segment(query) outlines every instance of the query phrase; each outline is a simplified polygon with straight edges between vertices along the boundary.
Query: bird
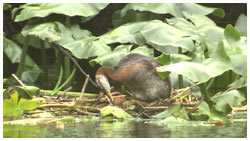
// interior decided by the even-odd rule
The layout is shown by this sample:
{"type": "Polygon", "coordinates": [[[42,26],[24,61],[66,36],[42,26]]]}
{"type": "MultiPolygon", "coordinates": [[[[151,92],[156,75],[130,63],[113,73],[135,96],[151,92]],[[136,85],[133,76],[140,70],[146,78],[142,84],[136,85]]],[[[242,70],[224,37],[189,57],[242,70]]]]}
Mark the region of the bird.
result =
{"type": "Polygon", "coordinates": [[[111,93],[111,88],[108,80],[111,79],[118,82],[122,82],[128,89],[130,94],[137,99],[143,101],[152,102],[157,101],[161,99],[165,99],[170,97],[171,89],[171,81],[169,76],[164,80],[158,75],[156,71],[156,67],[163,66],[159,62],[149,57],[136,53],[130,53],[119,61],[116,66],[112,67],[104,66],[100,67],[96,72],[95,78],[97,85],[103,89],[107,94],[113,100],[111,93]]]}

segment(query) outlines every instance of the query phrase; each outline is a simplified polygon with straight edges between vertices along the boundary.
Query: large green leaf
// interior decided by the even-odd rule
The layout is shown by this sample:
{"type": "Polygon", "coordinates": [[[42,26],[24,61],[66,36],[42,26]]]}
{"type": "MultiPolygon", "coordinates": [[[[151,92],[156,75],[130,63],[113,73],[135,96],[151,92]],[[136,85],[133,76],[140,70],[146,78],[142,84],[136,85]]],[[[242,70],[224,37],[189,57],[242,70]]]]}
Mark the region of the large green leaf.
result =
{"type": "Polygon", "coordinates": [[[232,70],[236,73],[241,75],[245,75],[247,72],[247,38],[243,36],[244,37],[241,37],[239,32],[231,25],[228,25],[225,30],[224,32],[225,38],[223,41],[225,45],[225,49],[231,60],[232,64],[232,70]]]}
{"type": "Polygon", "coordinates": [[[4,100],[7,99],[11,98],[10,97],[13,93],[13,92],[17,91],[18,93],[18,97],[19,95],[18,99],[24,98],[27,99],[32,99],[34,95],[35,96],[39,96],[40,94],[40,89],[34,86],[24,86],[26,87],[18,86],[15,86],[11,87],[7,87],[9,88],[5,91],[3,96],[4,100]]]}
{"type": "Polygon", "coordinates": [[[175,63],[187,61],[190,61],[192,59],[190,57],[182,54],[172,54],[170,55],[171,63],[175,64],[173,63],[175,63]]]}
{"type": "Polygon", "coordinates": [[[162,112],[154,116],[156,118],[164,118],[173,117],[173,116],[177,118],[177,117],[180,118],[187,120],[189,120],[189,118],[185,109],[186,108],[181,105],[182,104],[177,104],[175,105],[174,105],[165,111],[162,112]]]}
{"type": "Polygon", "coordinates": [[[210,111],[209,105],[204,101],[203,101],[199,104],[198,108],[199,106],[199,110],[197,114],[202,115],[204,114],[210,116],[211,112],[210,111]]]}
{"type": "Polygon", "coordinates": [[[244,74],[241,78],[235,81],[229,85],[228,84],[229,89],[228,90],[238,89],[243,87],[247,87],[247,76],[245,75],[244,74]]]}
{"type": "Polygon", "coordinates": [[[154,44],[155,45],[159,46],[156,49],[165,53],[169,53],[168,52],[164,52],[165,48],[169,47],[167,46],[176,47],[180,47],[191,52],[194,50],[194,45],[192,40],[190,37],[186,37],[185,38],[186,34],[180,30],[168,25],[169,24],[161,23],[154,23],[153,25],[149,24],[145,25],[144,30],[141,31],[141,32],[148,44],[152,45],[154,48],[154,44]]]}
{"type": "Polygon", "coordinates": [[[211,78],[220,75],[224,72],[229,70],[231,68],[231,64],[230,59],[225,52],[224,48],[222,43],[220,43],[217,48],[217,50],[213,58],[209,58],[205,60],[201,63],[189,62],[181,62],[179,63],[162,66],[157,68],[157,73],[158,71],[159,75],[165,79],[164,77],[166,76],[165,73],[170,72],[176,74],[180,74],[184,76],[190,80],[194,82],[205,82],[209,80],[211,78]]]}
{"type": "Polygon", "coordinates": [[[236,22],[235,27],[241,34],[243,36],[247,36],[247,17],[243,14],[241,14],[236,22]]]}
{"type": "MultiPolygon", "coordinates": [[[[40,42],[40,39],[34,36],[29,36],[29,40],[28,45],[33,47],[36,48],[40,49],[41,45],[39,42],[40,42]]],[[[23,45],[24,45],[25,41],[25,37],[20,33],[15,36],[16,40],[19,40],[17,41],[23,45]]],[[[47,49],[51,47],[50,46],[48,42],[47,41],[42,41],[44,42],[44,46],[46,50],[47,49]]]]}
{"type": "Polygon", "coordinates": [[[237,47],[237,43],[240,39],[240,35],[239,31],[238,31],[231,25],[227,25],[226,30],[225,28],[224,34],[225,38],[229,44],[233,47],[237,47]]]}
{"type": "Polygon", "coordinates": [[[159,19],[160,21],[160,17],[161,18],[159,14],[157,14],[149,12],[144,12],[132,11],[128,11],[125,16],[121,16],[121,11],[120,9],[116,11],[115,11],[112,16],[112,23],[114,27],[117,27],[124,24],[133,22],[146,21],[159,19]]]}
{"type": "Polygon", "coordinates": [[[168,72],[166,71],[168,71],[175,74],[180,74],[184,76],[190,80],[194,82],[205,82],[209,80],[211,78],[220,75],[224,72],[229,70],[231,66],[231,63],[229,58],[225,52],[224,48],[222,43],[220,43],[217,48],[216,54],[215,54],[213,58],[209,58],[205,60],[200,64],[201,63],[189,62],[182,62],[174,64],[167,65],[160,67],[157,68],[157,71],[161,77],[167,76],[163,74],[168,72]]]}
{"type": "Polygon", "coordinates": [[[186,18],[192,21],[192,23],[196,26],[207,25],[211,25],[215,26],[216,25],[214,21],[211,20],[211,19],[204,15],[202,15],[199,13],[195,13],[183,12],[183,13],[185,17],[186,18]]]}
{"type": "Polygon", "coordinates": [[[155,60],[156,60],[162,64],[163,65],[170,64],[171,63],[170,56],[171,55],[167,55],[163,53],[161,55],[155,58],[155,60]]]}
{"type": "Polygon", "coordinates": [[[110,116],[111,115],[115,117],[115,118],[122,119],[129,118],[133,117],[120,108],[112,106],[107,106],[103,108],[100,110],[100,112],[102,117],[110,116]]]}
{"type": "Polygon", "coordinates": [[[114,50],[114,51],[106,53],[94,59],[89,62],[91,66],[93,66],[97,63],[103,66],[108,66],[112,67],[116,65],[122,58],[129,54],[130,51],[132,47],[132,45],[121,45],[117,47],[114,50]]]}
{"type": "Polygon", "coordinates": [[[32,110],[37,108],[40,104],[36,101],[28,100],[24,99],[20,99],[18,102],[18,94],[16,91],[12,96],[11,94],[11,98],[3,101],[3,116],[6,117],[19,117],[23,115],[23,111],[32,110]]]}
{"type": "Polygon", "coordinates": [[[89,31],[81,29],[79,26],[80,25],[73,25],[69,28],[68,28],[61,24],[58,24],[59,32],[63,34],[62,38],[61,39],[57,41],[61,46],[71,51],[72,54],[76,57],[80,59],[87,59],[90,58],[88,57],[99,56],[106,53],[111,51],[110,47],[100,41],[96,40],[96,37],[91,35],[91,34],[89,31]]]}
{"type": "MultiPolygon", "coordinates": [[[[137,43],[135,39],[135,35],[134,35],[129,31],[129,27],[133,26],[134,24],[129,23],[118,27],[114,29],[109,32],[106,33],[101,36],[99,36],[99,40],[107,44],[116,43],[118,42],[123,43],[137,43]]],[[[137,23],[139,24],[134,23],[139,26],[143,26],[144,24],[142,23],[137,23]]],[[[140,30],[135,30],[138,31],[140,30]]]]}
{"type": "MultiPolygon", "coordinates": [[[[35,82],[39,76],[41,72],[40,68],[39,68],[33,60],[28,56],[27,55],[25,60],[24,67],[24,72],[22,73],[21,80],[25,81],[23,82],[31,83],[35,82]]],[[[5,37],[3,37],[3,50],[5,55],[9,58],[12,63],[19,63],[21,58],[22,50],[17,44],[10,40],[5,37]]]]}
{"type": "Polygon", "coordinates": [[[190,3],[130,3],[132,4],[128,4],[122,9],[121,14],[123,16],[125,15],[128,10],[144,11],[148,11],[159,14],[168,14],[168,13],[176,17],[182,17],[184,11],[194,14],[198,13],[202,15],[207,15],[211,13],[216,12],[214,15],[218,16],[223,17],[223,11],[221,8],[220,11],[215,11],[219,9],[217,8],[210,8],[196,4],[190,3]]]}
{"type": "Polygon", "coordinates": [[[17,93],[13,94],[9,100],[4,100],[3,103],[3,116],[6,117],[19,117],[23,114],[23,110],[21,109],[17,106],[18,104],[18,93],[16,92],[17,93]]]}
{"type": "Polygon", "coordinates": [[[137,53],[153,58],[153,49],[151,49],[146,46],[141,46],[136,48],[131,51],[132,47],[132,45],[121,45],[119,46],[118,46],[111,52],[106,53],[94,59],[93,59],[89,62],[91,66],[94,66],[96,64],[100,64],[102,66],[108,66],[112,67],[116,65],[122,58],[131,53],[137,53]]]}
{"type": "Polygon", "coordinates": [[[224,113],[225,114],[229,114],[227,113],[231,112],[231,107],[234,106],[241,106],[241,102],[242,102],[247,99],[246,98],[244,94],[237,90],[230,90],[232,91],[227,91],[218,96],[215,96],[210,99],[217,104],[214,105],[214,106],[216,110],[224,113]]]}
{"type": "Polygon", "coordinates": [[[180,18],[176,18],[166,19],[166,21],[169,25],[173,26],[178,29],[182,31],[184,35],[185,34],[189,37],[196,42],[197,45],[203,46],[208,48],[209,55],[212,56],[213,56],[216,51],[216,48],[218,44],[224,37],[224,34],[223,36],[224,29],[219,27],[214,24],[214,22],[209,19],[205,16],[196,14],[192,15],[184,12],[187,19],[179,17],[180,18]],[[191,20],[193,22],[191,22],[187,20],[191,20]]]}
{"type": "Polygon", "coordinates": [[[123,25],[99,37],[101,41],[107,43],[105,44],[117,43],[115,42],[126,43],[133,43],[141,45],[144,43],[147,43],[151,45],[156,49],[166,54],[170,53],[168,48],[174,48],[176,51],[177,47],[180,47],[191,52],[194,50],[194,45],[192,39],[184,32],[174,27],[162,22],[158,20],[152,20],[154,21],[141,22],[131,23],[123,25]]]}
{"type": "Polygon", "coordinates": [[[62,38],[62,34],[56,31],[58,31],[57,23],[53,22],[49,22],[47,23],[41,23],[37,25],[35,24],[36,25],[31,24],[27,24],[23,29],[21,33],[22,33],[23,36],[31,35],[39,38],[42,40],[49,39],[50,43],[51,42],[58,40],[62,38]]]}
{"type": "Polygon", "coordinates": [[[97,56],[101,55],[107,52],[111,52],[110,47],[100,41],[96,41],[96,37],[92,36],[90,32],[86,30],[81,29],[78,25],[72,25],[71,27],[67,27],[62,24],[59,22],[46,22],[48,23],[43,23],[36,25],[28,25],[23,29],[22,33],[24,36],[31,35],[39,38],[42,40],[48,39],[50,42],[54,42],[54,41],[58,42],[61,46],[71,51],[72,54],[76,57],[80,59],[86,59],[90,57],[97,56]]]}
{"type": "Polygon", "coordinates": [[[179,29],[183,32],[188,36],[189,36],[199,44],[203,46],[205,45],[207,46],[209,50],[208,50],[210,55],[213,55],[216,49],[217,45],[224,37],[223,33],[224,31],[224,29],[217,26],[216,26],[214,22],[207,17],[203,15],[197,14],[192,14],[184,12],[185,16],[185,18],[178,17],[178,18],[173,17],[175,18],[166,19],[166,21],[168,24],[173,26],[179,29]],[[191,22],[187,20],[191,20],[193,22],[191,22]]]}
{"type": "Polygon", "coordinates": [[[196,41],[204,43],[204,45],[206,45],[208,49],[209,56],[212,57],[213,57],[215,53],[216,55],[217,47],[219,43],[224,37],[223,33],[224,29],[220,27],[211,25],[203,25],[193,29],[197,32],[194,33],[198,33],[199,36],[196,35],[192,36],[196,41]]]}
{"type": "Polygon", "coordinates": [[[15,9],[13,13],[11,14],[15,15],[16,11],[20,9],[21,9],[20,14],[15,17],[15,22],[23,21],[34,17],[45,17],[53,13],[57,14],[61,14],[66,15],[71,17],[74,16],[81,16],[88,17],[93,16],[99,13],[99,11],[106,7],[109,4],[103,3],[43,3],[41,4],[29,4],[21,5],[20,8],[15,9]]]}

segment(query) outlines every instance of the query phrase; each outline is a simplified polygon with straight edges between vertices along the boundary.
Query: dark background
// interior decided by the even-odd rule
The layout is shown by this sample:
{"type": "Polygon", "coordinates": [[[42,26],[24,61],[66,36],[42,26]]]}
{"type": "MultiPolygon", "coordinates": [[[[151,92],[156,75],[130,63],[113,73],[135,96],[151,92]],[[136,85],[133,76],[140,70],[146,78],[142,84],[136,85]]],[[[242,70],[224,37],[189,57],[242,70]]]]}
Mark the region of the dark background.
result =
{"type": "MultiPolygon", "coordinates": [[[[80,17],[75,17],[71,18],[71,24],[79,24],[82,29],[89,30],[93,35],[97,36],[107,32],[113,28],[112,21],[112,14],[117,10],[123,8],[126,4],[124,3],[118,4],[112,3],[114,4],[110,4],[97,15],[97,16],[85,23],[81,23],[80,17]]],[[[207,16],[212,19],[219,26],[224,28],[228,24],[234,25],[240,14],[244,14],[247,15],[247,3],[200,3],[200,4],[208,7],[223,8],[226,14],[224,18],[219,18],[211,15],[207,16]]],[[[19,7],[23,3],[12,3],[11,8],[3,12],[3,30],[7,38],[12,40],[16,42],[16,43],[20,45],[17,41],[13,40],[13,36],[18,33],[20,33],[26,22],[21,22],[15,23],[11,18],[11,12],[15,7],[19,7]]],[[[54,83],[56,82],[59,73],[54,70],[55,66],[53,66],[55,58],[55,54],[53,49],[47,49],[48,62],[49,66],[50,75],[52,75],[50,81],[54,83]]],[[[17,67],[18,64],[13,64],[4,56],[3,74],[4,78],[10,77],[11,73],[16,73],[17,67]]],[[[96,70],[99,66],[94,67],[90,67],[89,60],[78,60],[83,69],[94,79],[94,77],[96,70]]],[[[74,83],[73,82],[74,91],[80,91],[83,83],[84,83],[85,77],[78,71],[77,71],[74,83]]],[[[28,53],[33,60],[39,65],[41,65],[40,54],[40,50],[32,47],[28,48],[28,53]]],[[[97,89],[89,82],[86,92],[96,93],[97,89]]],[[[161,15],[163,19],[170,16],[169,14],[164,14],[166,15],[161,15]]]]}

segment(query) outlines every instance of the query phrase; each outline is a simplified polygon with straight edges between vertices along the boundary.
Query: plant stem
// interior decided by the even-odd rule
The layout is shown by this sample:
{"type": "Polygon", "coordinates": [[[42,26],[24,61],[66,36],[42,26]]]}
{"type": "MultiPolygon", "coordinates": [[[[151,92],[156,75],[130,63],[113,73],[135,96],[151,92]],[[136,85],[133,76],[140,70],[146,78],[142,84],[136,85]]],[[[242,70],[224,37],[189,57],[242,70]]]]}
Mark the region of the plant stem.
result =
{"type": "Polygon", "coordinates": [[[69,78],[70,74],[70,61],[68,56],[64,56],[64,67],[65,79],[69,78]]]}
{"type": "Polygon", "coordinates": [[[63,68],[64,67],[60,66],[60,71],[58,80],[55,87],[54,87],[53,91],[56,91],[61,83],[63,75],[63,68]]]}
{"type": "Polygon", "coordinates": [[[44,74],[44,82],[42,82],[47,84],[48,80],[48,72],[47,57],[46,50],[44,44],[44,42],[48,40],[46,38],[45,41],[41,40],[40,39],[40,43],[41,55],[42,67],[44,74]]]}
{"type": "Polygon", "coordinates": [[[232,82],[232,70],[229,70],[229,84],[233,83],[232,82]]]}
{"type": "Polygon", "coordinates": [[[96,81],[94,81],[89,77],[90,76],[86,74],[81,67],[73,57],[66,51],[61,47],[62,46],[57,43],[58,42],[53,42],[63,53],[70,57],[70,58],[81,72],[82,74],[89,78],[89,80],[95,87],[99,88],[99,86],[94,82],[96,81]]]}
{"type": "Polygon", "coordinates": [[[21,78],[21,76],[23,72],[25,61],[27,55],[28,45],[29,37],[28,35],[25,39],[24,37],[24,43],[21,56],[20,62],[18,66],[17,73],[16,72],[17,76],[17,77],[21,78]]]}
{"type": "MultiPolygon", "coordinates": [[[[178,79],[179,89],[183,88],[183,76],[182,75],[178,75],[178,79]]],[[[178,53],[181,54],[182,52],[182,48],[178,48],[178,53]]]]}
{"type": "Polygon", "coordinates": [[[212,85],[215,79],[216,78],[212,78],[209,82],[207,86],[206,85],[206,90],[208,90],[212,85]]]}
{"type": "Polygon", "coordinates": [[[205,100],[208,104],[209,100],[210,102],[209,97],[207,91],[206,87],[207,89],[206,84],[207,83],[203,83],[199,85],[200,87],[201,94],[204,96],[204,102],[205,100]]]}
{"type": "MultiPolygon", "coordinates": [[[[80,97],[81,93],[79,92],[67,92],[65,95],[67,96],[80,97]]],[[[85,93],[84,92],[84,97],[87,98],[95,98],[99,95],[98,94],[86,93],[85,93]]],[[[44,95],[49,95],[54,91],[50,90],[40,90],[40,94],[41,93],[44,95]]],[[[64,92],[65,91],[57,91],[57,95],[62,95],[64,92]]]]}
{"type": "MultiPolygon", "coordinates": [[[[70,60],[68,56],[64,56],[64,68],[65,72],[64,70],[65,75],[65,79],[67,79],[70,75],[70,60]]],[[[69,27],[70,27],[71,23],[70,22],[70,17],[68,16],[66,16],[66,26],[69,27]]],[[[68,82],[70,83],[66,85],[66,87],[70,87],[69,86],[71,82],[68,82]]]]}
{"type": "Polygon", "coordinates": [[[240,77],[240,75],[236,74],[235,79],[234,81],[238,80],[240,77]]]}
{"type": "Polygon", "coordinates": [[[84,97],[84,93],[87,85],[88,84],[88,80],[89,80],[87,76],[86,78],[84,84],[82,88],[81,95],[80,94],[80,98],[82,101],[84,97]]]}
{"type": "Polygon", "coordinates": [[[14,74],[12,74],[12,75],[17,82],[23,87],[27,86],[14,74]]]}
{"type": "Polygon", "coordinates": [[[69,27],[70,27],[71,23],[70,21],[70,17],[68,16],[66,16],[66,26],[69,27]]]}
{"type": "Polygon", "coordinates": [[[56,90],[51,93],[51,95],[54,95],[55,94],[64,87],[69,84],[69,83],[72,79],[75,73],[76,69],[75,66],[71,74],[65,82],[56,90]]]}

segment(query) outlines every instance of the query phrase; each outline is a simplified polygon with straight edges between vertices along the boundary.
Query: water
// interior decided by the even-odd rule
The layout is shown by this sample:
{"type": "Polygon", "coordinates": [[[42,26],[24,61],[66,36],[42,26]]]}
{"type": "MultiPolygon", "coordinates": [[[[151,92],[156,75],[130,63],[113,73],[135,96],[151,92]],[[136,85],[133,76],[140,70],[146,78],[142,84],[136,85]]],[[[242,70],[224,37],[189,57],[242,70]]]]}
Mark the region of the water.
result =
{"type": "Polygon", "coordinates": [[[3,137],[6,138],[247,138],[247,122],[236,122],[233,124],[227,124],[220,126],[187,126],[170,127],[162,125],[158,125],[142,122],[144,121],[130,121],[126,120],[122,121],[98,121],[88,120],[90,121],[72,122],[58,124],[40,125],[42,124],[32,125],[15,125],[3,124],[3,137]]]}

